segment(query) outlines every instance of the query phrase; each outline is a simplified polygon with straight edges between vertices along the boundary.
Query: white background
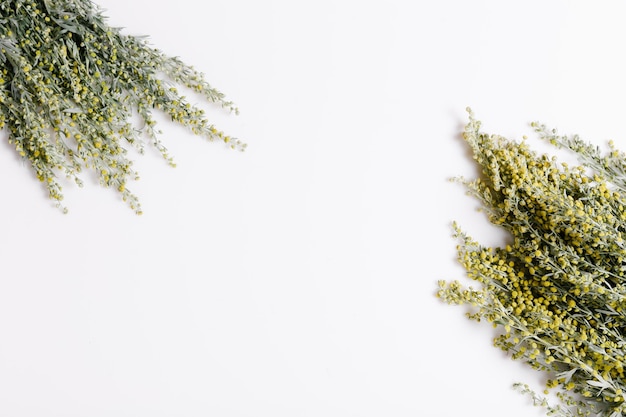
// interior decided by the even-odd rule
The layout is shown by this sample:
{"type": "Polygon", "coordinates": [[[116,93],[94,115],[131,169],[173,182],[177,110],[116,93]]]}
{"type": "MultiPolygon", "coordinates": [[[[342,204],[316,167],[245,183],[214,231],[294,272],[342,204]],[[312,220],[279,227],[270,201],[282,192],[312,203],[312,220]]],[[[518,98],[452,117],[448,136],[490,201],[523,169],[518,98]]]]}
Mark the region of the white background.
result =
{"type": "Polygon", "coordinates": [[[463,309],[445,306],[434,297],[437,279],[464,279],[456,260],[450,225],[453,219],[485,244],[501,244],[503,237],[475,211],[476,203],[447,178],[476,172],[459,137],[466,120],[465,106],[471,106],[487,131],[517,138],[530,133],[529,123],[534,119],[601,144],[612,138],[626,150],[626,28],[622,1],[375,1],[333,0],[301,1],[197,0],[157,1],[99,0],[113,24],[134,35],[150,35],[150,43],[170,55],[177,55],[205,73],[209,81],[240,106],[239,117],[208,106],[209,116],[220,127],[250,144],[243,154],[190,135],[178,127],[162,122],[163,140],[179,164],[172,170],[154,151],[134,158],[142,179],[131,185],[142,201],[144,216],[134,216],[113,191],[100,188],[87,175],[85,188],[65,187],[67,216],[53,207],[34,175],[4,141],[0,148],[0,417],[187,417],[214,416],[227,417],[538,416],[543,414],[510,387],[519,380],[541,389],[542,376],[529,371],[491,346],[492,329],[464,319],[463,309]]]}

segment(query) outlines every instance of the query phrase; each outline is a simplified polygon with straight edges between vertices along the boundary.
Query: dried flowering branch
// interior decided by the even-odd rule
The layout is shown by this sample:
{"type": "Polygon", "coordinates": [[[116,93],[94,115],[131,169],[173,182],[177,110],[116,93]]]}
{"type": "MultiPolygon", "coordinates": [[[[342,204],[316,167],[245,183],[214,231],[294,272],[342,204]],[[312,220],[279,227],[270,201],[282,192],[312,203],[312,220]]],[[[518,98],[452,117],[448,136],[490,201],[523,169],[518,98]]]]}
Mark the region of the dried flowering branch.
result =
{"type": "Polygon", "coordinates": [[[470,117],[463,136],[484,176],[473,180],[457,179],[479,200],[491,223],[503,227],[510,235],[510,243],[502,247],[484,247],[454,225],[459,260],[470,278],[479,284],[479,288],[464,287],[457,281],[440,281],[438,295],[446,303],[473,306],[467,317],[479,321],[486,320],[502,331],[494,338],[494,345],[534,368],[549,374],[545,394],[555,388],[561,403],[553,406],[522,383],[515,386],[531,396],[535,404],[546,407],[548,415],[616,417],[626,415],[626,278],[626,156],[610,143],[607,152],[584,142],[577,136],[561,136],[536,122],[532,125],[540,138],[560,148],[565,148],[577,155],[580,164],[572,167],[558,162],[555,157],[532,151],[525,140],[520,142],[480,132],[480,124],[469,109],[470,117]]]}
{"type": "Polygon", "coordinates": [[[175,165],[159,138],[152,112],[156,109],[169,116],[171,120],[187,127],[195,134],[229,143],[230,147],[243,150],[245,145],[214,127],[207,119],[203,110],[189,103],[177,88],[185,88],[237,114],[237,108],[205,80],[204,75],[175,57],[168,57],[141,38],[122,34],[120,30],[109,26],[100,8],[89,0],[1,0],[0,8],[0,127],[8,130],[10,142],[21,156],[30,162],[39,180],[45,183],[50,196],[60,208],[63,197],[57,175],[61,173],[82,185],[78,175],[85,168],[95,171],[102,186],[115,188],[137,213],[142,213],[138,200],[127,188],[127,182],[137,177],[125,148],[129,145],[143,152],[142,136],[147,135],[153,145],[170,164],[175,165]],[[141,122],[132,123],[136,117],[141,122]]]}

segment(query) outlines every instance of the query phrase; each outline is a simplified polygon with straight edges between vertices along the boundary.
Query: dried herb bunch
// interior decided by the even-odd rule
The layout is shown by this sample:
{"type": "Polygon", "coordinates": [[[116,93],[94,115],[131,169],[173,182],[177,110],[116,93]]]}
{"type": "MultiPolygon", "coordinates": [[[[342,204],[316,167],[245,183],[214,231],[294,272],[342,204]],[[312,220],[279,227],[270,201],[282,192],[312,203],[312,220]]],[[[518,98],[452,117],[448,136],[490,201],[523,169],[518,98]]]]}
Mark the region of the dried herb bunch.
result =
{"type": "Polygon", "coordinates": [[[459,240],[458,258],[470,278],[480,284],[478,288],[466,287],[457,281],[440,281],[438,296],[449,304],[464,304],[470,306],[469,318],[476,320],[487,320],[500,330],[494,340],[495,346],[509,353],[513,359],[520,360],[545,373],[548,380],[545,393],[554,392],[560,399],[557,405],[550,405],[543,395],[538,395],[522,383],[516,385],[523,392],[530,394],[536,404],[546,407],[549,415],[618,417],[626,414],[626,278],[626,155],[610,143],[605,151],[583,141],[577,136],[563,136],[537,123],[532,125],[540,138],[560,148],[574,152],[580,163],[573,166],[558,162],[556,157],[532,151],[526,140],[518,141],[480,132],[480,124],[469,109],[470,117],[463,136],[484,176],[471,180],[457,178],[480,202],[491,223],[503,227],[510,235],[510,242],[502,247],[484,247],[454,225],[455,235],[459,240]]]}
{"type": "Polygon", "coordinates": [[[60,208],[63,196],[57,174],[64,175],[82,184],[78,175],[85,167],[94,170],[103,186],[115,188],[137,213],[142,213],[138,200],[127,188],[127,182],[138,177],[126,152],[129,145],[143,152],[144,135],[169,163],[174,163],[160,140],[152,110],[160,110],[174,121],[187,127],[195,134],[226,142],[232,147],[243,150],[245,145],[214,127],[207,119],[203,110],[189,102],[178,89],[186,89],[196,93],[206,101],[216,103],[230,111],[237,112],[236,107],[206,81],[204,75],[175,57],[171,57],[150,46],[144,38],[121,34],[121,30],[108,25],[101,9],[89,0],[0,0],[0,127],[7,127],[10,142],[21,156],[30,162],[39,180],[45,183],[50,196],[60,208]]]}

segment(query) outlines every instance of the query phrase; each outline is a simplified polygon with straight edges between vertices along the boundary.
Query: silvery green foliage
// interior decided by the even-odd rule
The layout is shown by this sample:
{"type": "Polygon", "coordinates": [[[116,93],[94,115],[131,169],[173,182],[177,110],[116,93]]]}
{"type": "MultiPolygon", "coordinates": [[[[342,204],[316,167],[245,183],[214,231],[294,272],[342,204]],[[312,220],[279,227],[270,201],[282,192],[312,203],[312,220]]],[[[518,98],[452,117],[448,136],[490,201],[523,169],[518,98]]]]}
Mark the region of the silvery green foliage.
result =
{"type": "Polygon", "coordinates": [[[8,130],[9,140],[21,157],[29,161],[41,182],[45,183],[50,196],[60,208],[63,195],[57,175],[64,175],[82,184],[78,174],[85,168],[95,170],[102,185],[116,189],[137,213],[142,213],[138,200],[127,188],[128,181],[137,177],[127,153],[127,147],[135,147],[142,153],[145,136],[172,166],[173,161],[158,137],[153,111],[161,111],[174,121],[187,127],[195,134],[227,143],[231,148],[243,150],[246,145],[226,135],[209,122],[203,110],[189,102],[178,89],[186,89],[237,114],[237,108],[206,81],[204,75],[175,57],[171,57],[150,46],[145,39],[123,34],[121,30],[108,25],[101,9],[89,0],[1,0],[0,8],[0,126],[8,130]]]}
{"type": "Polygon", "coordinates": [[[481,173],[476,179],[456,179],[467,187],[468,193],[479,201],[490,222],[506,231],[509,239],[506,245],[488,247],[480,244],[455,224],[458,258],[475,287],[466,287],[458,281],[441,281],[438,296],[447,303],[471,306],[467,316],[473,320],[489,322],[499,330],[493,344],[517,360],[543,373],[547,378],[544,395],[553,394],[558,400],[555,406],[524,384],[515,385],[520,391],[529,395],[535,405],[544,407],[550,416],[573,417],[619,417],[626,414],[626,154],[610,143],[605,150],[584,141],[578,136],[564,136],[537,123],[531,124],[540,139],[572,153],[580,160],[576,165],[559,162],[555,155],[541,154],[533,150],[527,140],[518,141],[483,132],[470,109],[470,118],[463,136],[481,173]]]}

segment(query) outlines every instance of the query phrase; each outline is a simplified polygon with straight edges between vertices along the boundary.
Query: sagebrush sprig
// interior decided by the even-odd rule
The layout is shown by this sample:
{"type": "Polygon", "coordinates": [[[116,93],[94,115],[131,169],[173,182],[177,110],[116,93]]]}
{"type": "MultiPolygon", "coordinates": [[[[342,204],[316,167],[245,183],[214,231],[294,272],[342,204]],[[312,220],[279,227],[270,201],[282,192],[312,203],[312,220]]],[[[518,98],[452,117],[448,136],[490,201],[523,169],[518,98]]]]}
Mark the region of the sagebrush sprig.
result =
{"type": "Polygon", "coordinates": [[[467,315],[473,320],[488,320],[503,331],[494,340],[495,346],[509,353],[513,359],[520,360],[550,376],[546,389],[559,388],[562,406],[551,406],[525,386],[519,385],[523,392],[531,393],[536,404],[546,406],[549,415],[616,417],[626,414],[626,278],[626,158],[611,142],[607,152],[584,142],[577,136],[561,136],[537,122],[532,125],[540,138],[559,147],[570,149],[579,157],[580,165],[571,167],[552,156],[533,152],[526,141],[515,141],[480,131],[480,124],[469,109],[470,119],[463,135],[483,176],[472,180],[456,179],[467,187],[469,193],[480,200],[490,221],[509,232],[510,242],[502,247],[484,247],[468,236],[458,225],[454,225],[459,260],[470,278],[479,284],[478,288],[464,287],[457,281],[440,281],[439,297],[449,304],[468,304],[476,308],[467,315]]]}
{"type": "Polygon", "coordinates": [[[139,202],[127,187],[128,181],[137,177],[127,153],[129,145],[143,152],[142,136],[146,135],[169,163],[174,164],[164,145],[160,141],[153,110],[161,111],[175,122],[184,125],[197,135],[226,142],[233,148],[243,150],[246,146],[242,142],[225,134],[207,120],[204,110],[192,104],[178,89],[188,89],[207,100],[235,113],[237,108],[206,81],[204,75],[175,57],[171,57],[152,47],[142,38],[123,34],[120,29],[108,25],[101,9],[89,0],[1,0],[0,7],[0,126],[8,130],[9,141],[20,155],[32,165],[39,180],[46,184],[50,196],[59,206],[63,196],[57,175],[61,174],[73,179],[81,186],[79,174],[85,167],[95,171],[102,186],[115,188],[137,213],[141,213],[139,202]]]}

